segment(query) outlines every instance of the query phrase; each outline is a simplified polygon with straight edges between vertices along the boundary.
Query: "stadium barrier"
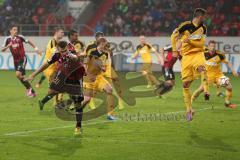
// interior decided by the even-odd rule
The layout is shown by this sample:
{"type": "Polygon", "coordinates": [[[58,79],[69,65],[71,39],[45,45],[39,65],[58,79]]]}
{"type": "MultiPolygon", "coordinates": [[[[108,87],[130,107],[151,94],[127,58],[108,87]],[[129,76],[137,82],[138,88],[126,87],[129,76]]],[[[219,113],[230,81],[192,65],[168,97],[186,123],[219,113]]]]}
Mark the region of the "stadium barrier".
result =
{"type": "MultiPolygon", "coordinates": [[[[131,63],[130,58],[134,53],[139,42],[138,37],[106,37],[111,42],[111,46],[113,49],[115,57],[115,64],[116,70],[121,71],[132,70],[129,67],[129,63],[131,63]]],[[[240,72],[240,37],[208,37],[207,40],[215,40],[217,43],[217,49],[218,49],[226,53],[226,57],[233,65],[236,71],[240,72]]],[[[34,70],[41,66],[43,62],[44,56],[40,56],[34,53],[33,49],[26,45],[26,53],[28,61],[26,68],[28,70],[34,70]]],[[[3,53],[1,51],[0,58],[0,70],[10,70],[14,69],[12,56],[8,50],[7,52],[3,53]]],[[[158,50],[166,45],[170,44],[170,37],[148,37],[147,42],[151,44],[158,50]]],[[[26,37],[33,41],[40,49],[44,51],[48,42],[52,37],[26,37]]],[[[90,41],[95,40],[91,37],[80,37],[79,39],[87,44],[90,41]]],[[[180,63],[178,61],[174,67],[175,72],[179,72],[181,68],[180,63]]],[[[143,62],[140,57],[133,62],[137,64],[143,62]]],[[[228,73],[229,69],[223,64],[223,71],[228,73]]],[[[152,69],[155,71],[160,71],[161,67],[156,67],[152,69]]],[[[3,44],[4,40],[4,36],[0,38],[0,43],[3,44]]],[[[153,63],[157,63],[156,59],[153,53],[153,63]]],[[[64,40],[67,40],[65,36],[64,40]]]]}

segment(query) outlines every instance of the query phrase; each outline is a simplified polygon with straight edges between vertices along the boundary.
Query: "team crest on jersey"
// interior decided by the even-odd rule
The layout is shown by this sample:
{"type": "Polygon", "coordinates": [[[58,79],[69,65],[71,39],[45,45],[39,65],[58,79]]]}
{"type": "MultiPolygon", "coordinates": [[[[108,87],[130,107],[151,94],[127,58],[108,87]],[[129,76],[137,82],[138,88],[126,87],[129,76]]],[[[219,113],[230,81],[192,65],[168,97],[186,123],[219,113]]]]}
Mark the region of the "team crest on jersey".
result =
{"type": "Polygon", "coordinates": [[[20,44],[16,43],[12,45],[13,48],[17,48],[19,45],[20,44]]]}

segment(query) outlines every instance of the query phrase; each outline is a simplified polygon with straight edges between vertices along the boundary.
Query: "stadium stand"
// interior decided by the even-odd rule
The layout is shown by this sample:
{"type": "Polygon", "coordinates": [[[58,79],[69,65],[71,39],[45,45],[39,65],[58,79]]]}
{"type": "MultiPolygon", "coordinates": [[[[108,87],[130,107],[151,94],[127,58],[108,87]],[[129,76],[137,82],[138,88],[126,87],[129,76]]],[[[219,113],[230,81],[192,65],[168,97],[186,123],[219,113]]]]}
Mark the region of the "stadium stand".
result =
{"type": "Polygon", "coordinates": [[[0,35],[7,35],[7,27],[13,23],[20,24],[21,28],[19,29],[26,35],[39,35],[44,36],[49,35],[52,28],[56,26],[62,26],[67,30],[73,27],[77,28],[81,25],[87,26],[83,29],[79,29],[81,35],[91,36],[94,31],[103,31],[109,36],[138,36],[139,34],[143,34],[147,36],[166,36],[170,35],[172,31],[180,22],[191,19],[191,14],[194,8],[206,6],[205,7],[209,14],[206,24],[208,27],[208,36],[240,36],[240,0],[210,0],[206,1],[194,0],[164,0],[160,1],[156,0],[115,0],[89,1],[96,6],[90,10],[95,12],[90,16],[88,12],[84,12],[78,17],[86,17],[83,23],[80,18],[73,17],[70,12],[67,12],[62,16],[57,15],[58,11],[65,5],[67,0],[40,0],[33,4],[31,1],[27,0],[18,1],[12,0],[2,0],[0,3],[0,35]]]}

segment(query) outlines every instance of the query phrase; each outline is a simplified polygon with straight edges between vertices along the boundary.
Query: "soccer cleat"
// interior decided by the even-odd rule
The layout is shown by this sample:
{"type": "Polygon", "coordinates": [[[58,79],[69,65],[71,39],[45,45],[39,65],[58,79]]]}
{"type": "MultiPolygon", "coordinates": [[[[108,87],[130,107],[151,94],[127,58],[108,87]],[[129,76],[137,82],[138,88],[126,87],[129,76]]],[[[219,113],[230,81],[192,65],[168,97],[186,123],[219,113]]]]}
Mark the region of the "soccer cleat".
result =
{"type": "Polygon", "coordinates": [[[32,88],[28,88],[30,89],[27,89],[26,94],[26,96],[30,98],[35,97],[36,97],[36,93],[33,92],[32,88]]]}
{"type": "Polygon", "coordinates": [[[225,94],[221,92],[220,92],[216,95],[219,97],[224,98],[225,96],[225,94]]]}
{"type": "Polygon", "coordinates": [[[111,115],[109,115],[108,114],[107,119],[111,121],[117,120],[117,118],[111,115]]]}
{"type": "Polygon", "coordinates": [[[209,93],[204,93],[204,97],[205,101],[209,101],[210,97],[209,93]]]}
{"type": "Polygon", "coordinates": [[[44,105],[40,99],[38,102],[39,103],[39,107],[42,112],[44,105]]]}
{"type": "Polygon", "coordinates": [[[236,104],[228,103],[229,104],[225,103],[225,107],[234,109],[235,108],[238,106],[236,104]]]}
{"type": "Polygon", "coordinates": [[[193,118],[192,111],[189,111],[189,113],[188,111],[186,115],[187,121],[189,121],[189,122],[193,120],[193,118]]]}
{"type": "Polygon", "coordinates": [[[82,134],[81,129],[82,128],[76,127],[74,133],[75,136],[81,135],[82,134]]]}

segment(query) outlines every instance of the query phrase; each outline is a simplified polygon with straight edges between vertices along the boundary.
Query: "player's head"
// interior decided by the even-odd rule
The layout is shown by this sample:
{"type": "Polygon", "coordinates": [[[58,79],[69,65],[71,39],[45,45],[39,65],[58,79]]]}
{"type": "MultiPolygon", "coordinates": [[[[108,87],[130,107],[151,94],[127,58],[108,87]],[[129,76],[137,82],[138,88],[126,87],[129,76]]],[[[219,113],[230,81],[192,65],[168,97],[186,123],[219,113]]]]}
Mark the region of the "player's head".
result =
{"type": "Polygon", "coordinates": [[[62,54],[67,52],[68,50],[67,45],[69,44],[65,41],[59,41],[57,44],[57,50],[62,54]]]}
{"type": "Polygon", "coordinates": [[[201,8],[196,8],[194,12],[193,16],[196,20],[197,18],[200,23],[201,23],[205,20],[207,13],[205,9],[201,8]]]}
{"type": "Polygon", "coordinates": [[[16,25],[12,25],[11,27],[10,25],[9,31],[12,37],[13,36],[17,36],[18,32],[18,26],[16,25]]]}
{"type": "Polygon", "coordinates": [[[96,41],[100,38],[104,37],[104,33],[103,32],[99,32],[99,31],[95,33],[95,37],[96,41]]]}
{"type": "Polygon", "coordinates": [[[78,40],[78,32],[76,30],[72,29],[68,32],[68,37],[70,42],[74,42],[78,40]]]}
{"type": "Polygon", "coordinates": [[[55,27],[54,30],[54,37],[56,37],[58,39],[62,39],[64,35],[64,30],[63,29],[59,27],[55,27]]]}
{"type": "Polygon", "coordinates": [[[106,40],[107,39],[102,37],[98,39],[97,42],[97,46],[100,51],[102,51],[106,49],[107,49],[108,41],[106,40]]]}
{"type": "Polygon", "coordinates": [[[210,51],[214,51],[215,50],[216,42],[214,40],[210,40],[208,44],[208,48],[210,51]]]}
{"type": "Polygon", "coordinates": [[[146,40],[144,35],[140,35],[139,38],[141,44],[145,44],[146,40]]]}

